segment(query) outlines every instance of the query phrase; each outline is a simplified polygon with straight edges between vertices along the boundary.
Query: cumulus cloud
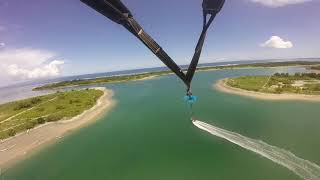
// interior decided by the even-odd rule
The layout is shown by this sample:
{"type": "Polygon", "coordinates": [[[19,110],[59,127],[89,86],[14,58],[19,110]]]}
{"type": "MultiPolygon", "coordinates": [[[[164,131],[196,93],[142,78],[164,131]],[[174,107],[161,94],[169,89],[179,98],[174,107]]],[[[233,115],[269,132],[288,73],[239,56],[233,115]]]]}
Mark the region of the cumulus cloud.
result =
{"type": "Polygon", "coordinates": [[[60,65],[64,64],[64,61],[55,60],[42,67],[38,67],[33,69],[27,69],[21,68],[17,65],[15,64],[9,65],[7,71],[8,73],[11,77],[19,79],[19,80],[24,79],[34,79],[45,78],[59,75],[60,73],[60,65]]]}
{"type": "Polygon", "coordinates": [[[262,47],[275,48],[282,49],[291,48],[293,47],[293,43],[290,41],[286,41],[281,38],[278,36],[271,36],[270,39],[265,42],[259,45],[262,47]]]}
{"type": "Polygon", "coordinates": [[[273,7],[280,7],[288,5],[297,4],[299,4],[312,1],[313,0],[251,0],[252,2],[259,3],[266,6],[273,7]]]}
{"type": "Polygon", "coordinates": [[[39,50],[31,49],[12,49],[8,50],[4,49],[6,50],[0,51],[0,60],[1,64],[0,67],[0,76],[6,77],[13,80],[22,80],[33,79],[46,78],[60,75],[61,71],[61,67],[65,62],[61,60],[56,60],[56,54],[48,51],[39,50]]]}
{"type": "Polygon", "coordinates": [[[48,51],[33,49],[8,49],[0,52],[0,60],[1,64],[9,65],[14,64],[15,64],[26,67],[31,67],[40,65],[43,63],[52,59],[56,56],[56,54],[48,51]]]}

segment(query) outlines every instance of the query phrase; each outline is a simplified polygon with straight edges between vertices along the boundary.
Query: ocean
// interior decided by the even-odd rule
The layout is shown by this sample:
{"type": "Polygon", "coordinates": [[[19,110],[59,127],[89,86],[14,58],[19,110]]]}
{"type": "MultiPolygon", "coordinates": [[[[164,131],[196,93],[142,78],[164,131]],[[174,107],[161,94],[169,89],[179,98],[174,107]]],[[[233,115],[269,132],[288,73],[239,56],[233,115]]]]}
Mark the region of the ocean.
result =
{"type": "MultiPolygon", "coordinates": [[[[251,179],[268,180],[272,179],[287,180],[298,180],[302,178],[288,168],[258,154],[220,137],[205,132],[194,126],[190,119],[190,107],[184,102],[185,88],[182,82],[173,75],[167,75],[148,80],[109,84],[104,85],[115,92],[116,106],[94,123],[74,132],[69,135],[31,155],[27,155],[25,159],[3,173],[2,178],[6,180],[57,180],[66,180],[75,179],[79,180],[96,179],[127,180],[185,180],[208,179],[245,180],[251,179]]],[[[293,67],[243,69],[198,72],[195,77],[193,85],[193,93],[199,98],[194,107],[194,116],[199,120],[234,133],[240,134],[244,137],[256,140],[251,142],[261,142],[291,153],[300,158],[311,162],[320,166],[320,130],[319,111],[320,103],[297,101],[267,101],[223,93],[216,90],[213,86],[215,82],[222,78],[246,75],[266,75],[278,72],[305,72],[305,68],[293,67]]]]}

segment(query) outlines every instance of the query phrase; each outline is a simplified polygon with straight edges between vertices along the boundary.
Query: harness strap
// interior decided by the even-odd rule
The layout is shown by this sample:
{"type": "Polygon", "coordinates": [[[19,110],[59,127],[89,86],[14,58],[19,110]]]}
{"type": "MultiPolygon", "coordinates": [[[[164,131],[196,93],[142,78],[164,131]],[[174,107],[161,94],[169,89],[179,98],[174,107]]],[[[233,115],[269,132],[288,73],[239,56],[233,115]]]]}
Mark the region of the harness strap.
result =
{"type": "Polygon", "coordinates": [[[150,36],[146,33],[133,17],[129,17],[131,18],[127,18],[127,23],[123,25],[132,33],[150,49],[163,63],[181,79],[186,85],[187,87],[191,83],[187,81],[185,73],[182,70],[172,59],[150,36]]]}
{"type": "MultiPolygon", "coordinates": [[[[212,23],[216,15],[216,14],[210,16],[210,18],[208,22],[207,21],[207,13],[203,12],[203,29],[197,44],[194,55],[188,69],[186,76],[186,78],[190,85],[195,73],[197,66],[198,65],[202,50],[206,36],[207,31],[210,26],[212,23]]],[[[190,86],[187,88],[190,89],[190,86]]]]}
{"type": "Polygon", "coordinates": [[[108,18],[117,23],[122,25],[142,42],[172,71],[184,82],[187,87],[187,93],[190,94],[191,83],[197,67],[201,54],[204,43],[206,36],[207,31],[209,27],[213,21],[216,15],[221,9],[224,3],[224,0],[204,0],[202,5],[203,7],[203,28],[196,47],[195,52],[186,73],[185,74],[182,70],[171,58],[142,28],[134,18],[132,14],[123,3],[119,0],[80,0],[90,6],[108,18]],[[207,17],[210,13],[211,17],[210,18],[207,23],[207,17]]]}

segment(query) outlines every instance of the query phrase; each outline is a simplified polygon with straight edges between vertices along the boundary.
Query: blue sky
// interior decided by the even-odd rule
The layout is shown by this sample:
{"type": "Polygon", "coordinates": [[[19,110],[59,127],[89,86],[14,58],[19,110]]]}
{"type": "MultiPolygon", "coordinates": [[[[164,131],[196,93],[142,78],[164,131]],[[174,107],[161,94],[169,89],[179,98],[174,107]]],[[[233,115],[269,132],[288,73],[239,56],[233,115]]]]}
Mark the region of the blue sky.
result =
{"type": "MultiPolygon", "coordinates": [[[[28,0],[27,4],[25,0],[0,0],[0,81],[0,86],[26,80],[56,76],[82,74],[148,67],[162,66],[161,62],[142,44],[122,27],[110,21],[77,0],[28,0]]],[[[316,0],[226,0],[225,7],[217,17],[208,33],[207,39],[200,62],[202,63],[209,62],[256,59],[291,58],[320,57],[320,25],[319,21],[320,15],[320,1],[316,0]]],[[[188,64],[193,53],[195,44],[201,31],[202,19],[201,0],[123,0],[143,27],[167,52],[178,64],[188,64]]]]}

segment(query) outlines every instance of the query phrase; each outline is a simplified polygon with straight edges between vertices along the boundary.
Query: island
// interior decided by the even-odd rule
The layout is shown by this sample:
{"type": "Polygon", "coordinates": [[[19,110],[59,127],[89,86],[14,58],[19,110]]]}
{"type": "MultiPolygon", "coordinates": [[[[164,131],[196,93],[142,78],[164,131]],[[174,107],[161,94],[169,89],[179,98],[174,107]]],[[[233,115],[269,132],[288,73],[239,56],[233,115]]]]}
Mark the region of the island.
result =
{"type": "Polygon", "coordinates": [[[152,72],[137,74],[126,75],[114,76],[102,77],[90,79],[76,79],[68,81],[63,81],[55,83],[43,85],[43,86],[36,87],[33,89],[34,91],[43,90],[57,89],[61,88],[72,87],[80,86],[93,85],[122,82],[133,81],[151,79],[151,78],[163,75],[167,75],[173,73],[170,71],[161,71],[157,72],[152,72]]]}
{"type": "Polygon", "coordinates": [[[72,90],[57,93],[21,100],[0,105],[0,137],[1,141],[0,148],[0,167],[7,166],[23,156],[43,144],[57,140],[63,136],[68,132],[70,132],[98,118],[103,113],[110,109],[114,103],[112,99],[113,92],[104,88],[97,88],[89,89],[72,90]]]}
{"type": "MultiPolygon", "coordinates": [[[[59,89],[61,88],[81,86],[92,85],[96,85],[110,83],[125,82],[130,81],[143,80],[159,76],[168,75],[173,73],[171,71],[165,70],[166,71],[150,72],[143,73],[137,74],[123,75],[115,76],[101,77],[89,79],[77,79],[47,84],[37,87],[33,89],[34,91],[45,90],[59,89]]],[[[264,63],[242,64],[227,65],[219,66],[206,66],[197,68],[197,71],[208,71],[228,69],[254,68],[271,68],[275,67],[298,66],[303,66],[309,68],[315,66],[320,65],[320,61],[286,61],[282,62],[272,62],[264,63]]],[[[186,71],[186,68],[182,70],[186,71]]]]}
{"type": "Polygon", "coordinates": [[[320,65],[316,66],[311,66],[311,69],[314,70],[319,70],[320,72],[320,65]]]}
{"type": "Polygon", "coordinates": [[[269,76],[246,76],[231,78],[223,79],[218,81],[215,85],[216,88],[224,92],[241,95],[262,99],[277,100],[299,100],[320,101],[320,74],[314,73],[296,73],[292,75],[285,73],[276,73],[269,76]]]}

